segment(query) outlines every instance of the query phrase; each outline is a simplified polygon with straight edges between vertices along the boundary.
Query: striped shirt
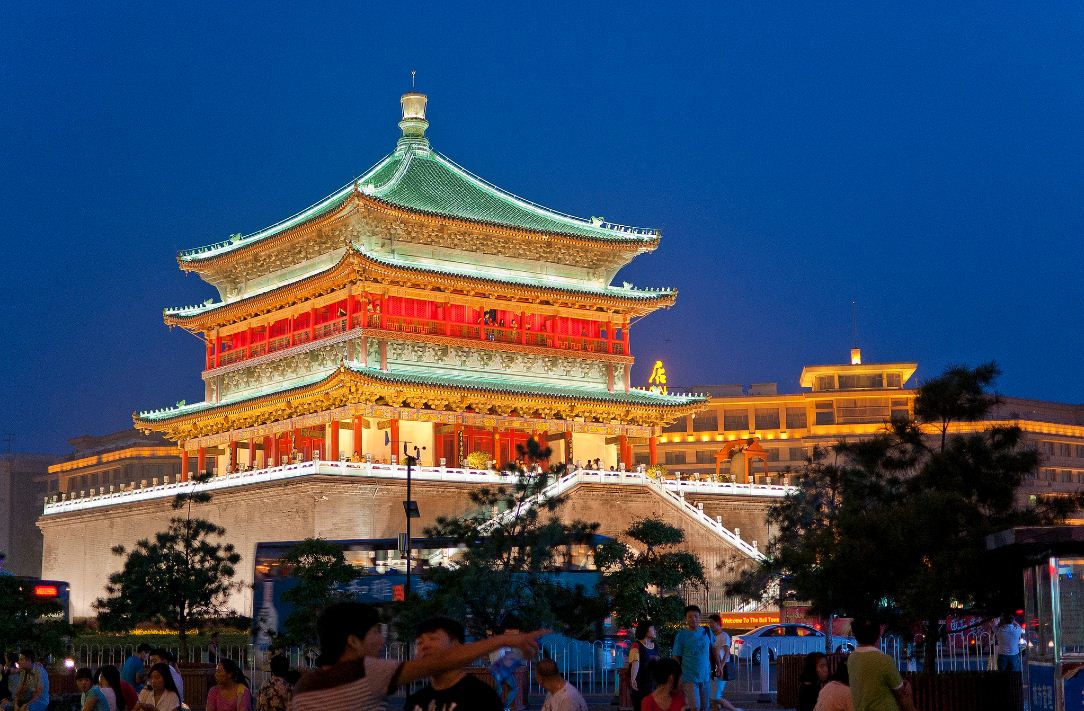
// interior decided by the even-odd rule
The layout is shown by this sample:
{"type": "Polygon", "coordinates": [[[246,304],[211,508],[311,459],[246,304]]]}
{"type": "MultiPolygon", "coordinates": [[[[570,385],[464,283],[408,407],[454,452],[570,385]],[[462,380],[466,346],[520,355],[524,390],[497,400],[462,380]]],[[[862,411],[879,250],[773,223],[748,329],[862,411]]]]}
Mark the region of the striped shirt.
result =
{"type": "Polygon", "coordinates": [[[386,711],[387,696],[395,692],[402,663],[394,660],[385,660],[366,657],[361,659],[343,662],[332,667],[311,672],[302,677],[295,688],[288,711],[386,711]]]}

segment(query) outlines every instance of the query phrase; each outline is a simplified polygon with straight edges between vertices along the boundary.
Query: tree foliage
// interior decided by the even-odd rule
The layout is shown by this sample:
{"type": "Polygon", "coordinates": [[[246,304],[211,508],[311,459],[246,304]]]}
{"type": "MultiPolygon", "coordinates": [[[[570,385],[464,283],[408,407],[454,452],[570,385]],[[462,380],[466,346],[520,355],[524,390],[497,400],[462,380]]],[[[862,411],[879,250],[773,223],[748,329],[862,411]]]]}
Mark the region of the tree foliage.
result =
{"type": "MultiPolygon", "coordinates": [[[[97,599],[94,604],[102,628],[129,631],[139,624],[148,622],[165,625],[177,631],[182,655],[186,653],[188,632],[207,620],[224,615],[229,593],[240,588],[232,580],[241,557],[230,543],[224,543],[225,529],[205,519],[192,517],[192,504],[207,503],[211,497],[208,493],[195,492],[176,495],[173,510],[187,509],[186,515],[172,517],[166,530],[156,533],[152,539],[140,539],[130,551],[120,544],[112,549],[114,554],[124,558],[123,569],[110,575],[105,597],[97,599]]],[[[193,479],[198,483],[209,480],[212,475],[208,472],[193,479]]]]}
{"type": "Polygon", "coordinates": [[[614,540],[604,543],[596,552],[596,563],[603,572],[602,586],[617,622],[624,626],[633,626],[641,620],[652,620],[662,636],[667,637],[667,630],[677,627],[683,619],[684,599],[682,592],[690,586],[706,586],[706,579],[702,563],[694,553],[677,549],[685,540],[684,531],[657,518],[646,518],[635,521],[624,533],[629,543],[614,540]]]}
{"type": "Polygon", "coordinates": [[[316,620],[321,610],[331,604],[350,598],[340,587],[357,577],[357,571],[346,561],[342,550],[320,538],[309,538],[289,550],[282,558],[282,563],[288,568],[297,585],[282,593],[283,600],[292,605],[292,611],[283,622],[284,632],[277,641],[287,645],[314,644],[318,642],[316,620]]]}
{"type": "Polygon", "coordinates": [[[883,433],[868,440],[838,443],[828,451],[818,451],[804,469],[796,491],[771,507],[768,520],[778,532],[769,543],[766,562],[731,585],[730,592],[747,595],[762,592],[770,579],[785,576],[786,585],[821,614],[897,614],[906,622],[926,624],[927,669],[939,637],[938,622],[956,608],[991,614],[1016,607],[1020,571],[993,564],[984,544],[986,535],[1014,526],[1056,523],[1084,503],[1084,496],[1042,497],[1031,506],[1021,505],[1017,490],[1040,463],[1037,453],[1023,444],[1021,430],[1016,426],[966,427],[954,432],[951,424],[981,421],[999,401],[988,389],[999,372],[992,362],[977,368],[954,367],[919,388],[914,419],[888,422],[883,433]]]}
{"type": "Polygon", "coordinates": [[[464,620],[470,633],[480,635],[512,624],[529,628],[548,627],[578,637],[591,636],[606,612],[598,597],[584,585],[562,584],[555,575],[569,569],[575,545],[593,545],[599,525],[582,521],[562,522],[556,513],[567,500],[562,496],[543,496],[547,487],[566,472],[563,463],[546,468],[540,466],[552,453],[532,439],[518,451],[526,464],[510,463],[503,469],[514,477],[512,484],[480,488],[470,493],[473,512],[460,518],[439,517],[435,525],[425,530],[426,536],[451,538],[462,549],[454,567],[433,567],[424,573],[424,578],[435,585],[427,598],[412,600],[401,610],[400,625],[409,636],[413,624],[424,616],[438,612],[464,620]]]}

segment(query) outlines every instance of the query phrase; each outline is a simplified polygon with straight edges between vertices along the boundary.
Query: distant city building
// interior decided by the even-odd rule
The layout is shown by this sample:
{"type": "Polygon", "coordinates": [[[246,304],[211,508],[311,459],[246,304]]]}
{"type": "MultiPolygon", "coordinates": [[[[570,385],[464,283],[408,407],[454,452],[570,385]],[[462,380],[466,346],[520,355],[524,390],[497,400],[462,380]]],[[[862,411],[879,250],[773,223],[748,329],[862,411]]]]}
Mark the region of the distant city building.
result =
{"type": "Polygon", "coordinates": [[[40,577],[43,540],[41,531],[36,527],[36,521],[41,512],[42,499],[49,493],[47,478],[47,467],[56,460],[56,456],[44,454],[11,453],[0,456],[0,552],[6,556],[2,566],[4,570],[19,575],[40,577]]]}
{"type": "Polygon", "coordinates": [[[83,496],[96,493],[100,494],[135,487],[142,483],[154,485],[176,478],[180,471],[181,461],[179,448],[159,433],[145,433],[133,428],[101,436],[84,435],[69,440],[75,451],[49,467],[47,475],[47,493],[77,494],[83,496]]]}
{"type": "MultiPolygon", "coordinates": [[[[850,364],[808,366],[802,370],[799,382],[804,391],[779,394],[776,384],[688,386],[677,390],[707,394],[710,398],[705,408],[693,415],[680,417],[664,428],[658,444],[659,461],[670,473],[690,480],[713,479],[743,483],[792,483],[815,446],[828,447],[841,440],[868,437],[884,431],[891,418],[912,416],[917,390],[910,382],[917,363],[862,363],[861,353],[855,348],[850,364]]],[[[1005,396],[984,422],[951,424],[953,432],[973,431],[996,425],[1016,425],[1022,428],[1026,444],[1035,447],[1043,458],[1041,468],[1021,489],[1022,504],[1029,497],[1070,492],[1084,488],[1084,405],[1067,405],[1005,396]]],[[[648,463],[651,455],[645,446],[635,451],[635,463],[648,463]]]]}

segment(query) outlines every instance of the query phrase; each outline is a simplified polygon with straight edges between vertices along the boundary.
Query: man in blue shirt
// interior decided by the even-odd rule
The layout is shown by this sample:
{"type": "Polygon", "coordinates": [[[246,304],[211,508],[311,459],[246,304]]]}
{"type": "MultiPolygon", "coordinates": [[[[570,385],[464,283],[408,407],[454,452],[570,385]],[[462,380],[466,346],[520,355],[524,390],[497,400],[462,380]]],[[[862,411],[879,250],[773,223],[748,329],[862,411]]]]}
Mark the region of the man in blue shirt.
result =
{"type": "Polygon", "coordinates": [[[700,626],[701,610],[697,605],[690,605],[685,608],[686,628],[678,632],[674,640],[672,651],[674,657],[680,662],[682,670],[681,679],[687,707],[691,711],[710,711],[710,684],[712,672],[715,671],[721,675],[718,658],[713,644],[714,636],[710,629],[700,626]]]}
{"type": "Polygon", "coordinates": [[[122,680],[128,683],[135,689],[137,693],[141,690],[144,681],[145,671],[145,665],[151,649],[150,645],[146,643],[141,643],[137,648],[134,654],[128,657],[123,664],[120,674],[122,680]]]}

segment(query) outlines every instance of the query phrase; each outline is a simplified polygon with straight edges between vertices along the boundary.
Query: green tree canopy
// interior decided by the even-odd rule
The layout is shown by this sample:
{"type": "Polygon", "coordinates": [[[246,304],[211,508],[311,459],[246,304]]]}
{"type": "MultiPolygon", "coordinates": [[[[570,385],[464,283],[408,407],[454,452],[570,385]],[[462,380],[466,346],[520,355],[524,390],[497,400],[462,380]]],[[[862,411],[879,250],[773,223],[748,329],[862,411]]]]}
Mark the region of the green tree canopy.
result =
{"type": "Polygon", "coordinates": [[[565,523],[556,515],[566,498],[547,494],[547,487],[566,473],[563,463],[546,468],[539,466],[552,453],[532,439],[519,452],[526,465],[510,463],[504,469],[515,478],[507,485],[480,488],[469,493],[474,512],[459,518],[442,517],[424,533],[428,536],[452,538],[462,549],[453,567],[434,567],[425,572],[425,579],[435,585],[427,599],[412,599],[401,612],[399,624],[405,636],[412,635],[412,626],[422,617],[439,612],[464,621],[471,634],[479,635],[513,624],[527,628],[549,627],[576,636],[591,636],[606,613],[597,596],[585,586],[559,581],[556,574],[568,571],[575,545],[593,546],[599,524],[580,521],[565,523]]]}
{"type": "MultiPolygon", "coordinates": [[[[172,517],[166,530],[156,533],[152,539],[141,539],[130,552],[122,544],[113,548],[113,554],[124,558],[123,569],[110,575],[105,596],[94,602],[102,628],[128,631],[144,621],[163,624],[177,631],[181,655],[187,652],[187,633],[208,619],[223,616],[229,593],[240,588],[232,579],[241,557],[230,543],[224,543],[225,529],[207,520],[192,516],[192,504],[209,502],[211,495],[204,493],[186,493],[177,495],[173,503],[174,510],[187,509],[186,515],[172,517]]],[[[209,480],[212,475],[208,472],[193,479],[197,484],[209,480]]]]}
{"type": "Polygon", "coordinates": [[[1024,444],[1019,427],[984,427],[978,424],[999,401],[988,389],[999,372],[993,363],[973,368],[954,367],[919,388],[914,419],[887,422],[883,433],[868,440],[838,443],[828,451],[818,451],[802,472],[796,491],[771,507],[768,519],[778,532],[769,543],[766,562],[728,587],[733,594],[761,594],[771,579],[785,576],[787,585],[822,614],[897,614],[906,621],[926,624],[928,669],[939,637],[937,623],[955,608],[993,614],[1015,605],[1020,587],[1019,571],[994,565],[984,546],[986,535],[1014,526],[1056,523],[1084,503],[1084,495],[1040,498],[1031,505],[1021,504],[1018,489],[1039,464],[1038,453],[1024,444]],[[951,423],[976,423],[953,432],[951,423]]]}
{"type": "Polygon", "coordinates": [[[316,620],[322,608],[350,597],[338,589],[340,585],[348,583],[358,575],[357,571],[346,561],[342,550],[320,538],[309,538],[290,549],[283,557],[282,563],[290,569],[290,574],[297,584],[283,593],[283,599],[292,605],[292,611],[283,622],[284,633],[277,641],[285,645],[318,644],[316,620]]]}
{"type": "Polygon", "coordinates": [[[682,622],[685,602],[682,592],[690,587],[706,587],[706,580],[702,563],[694,553],[677,549],[685,540],[684,531],[657,518],[646,518],[635,521],[624,533],[628,541],[608,541],[596,551],[596,563],[603,572],[603,588],[617,622],[624,626],[633,626],[643,620],[653,620],[659,633],[665,638],[682,622]]]}

